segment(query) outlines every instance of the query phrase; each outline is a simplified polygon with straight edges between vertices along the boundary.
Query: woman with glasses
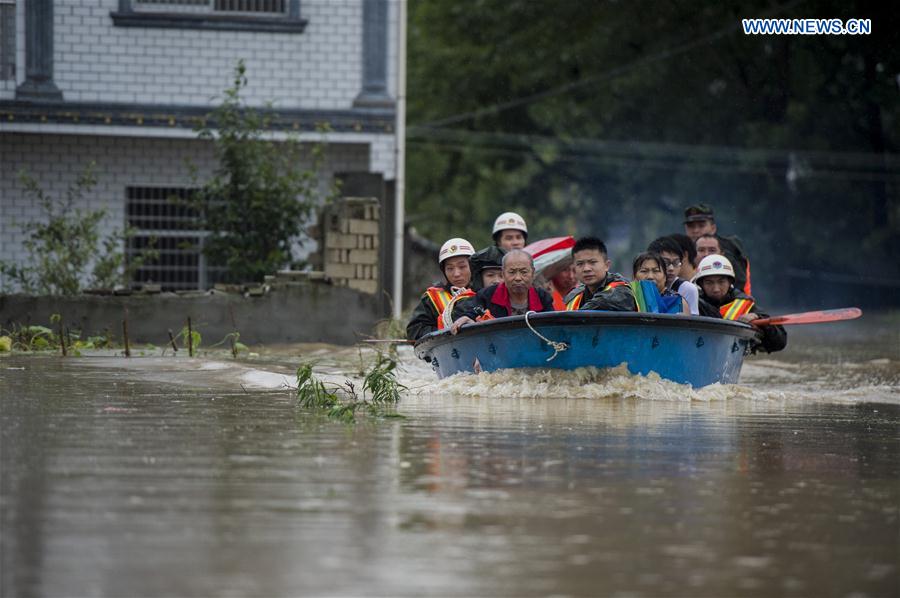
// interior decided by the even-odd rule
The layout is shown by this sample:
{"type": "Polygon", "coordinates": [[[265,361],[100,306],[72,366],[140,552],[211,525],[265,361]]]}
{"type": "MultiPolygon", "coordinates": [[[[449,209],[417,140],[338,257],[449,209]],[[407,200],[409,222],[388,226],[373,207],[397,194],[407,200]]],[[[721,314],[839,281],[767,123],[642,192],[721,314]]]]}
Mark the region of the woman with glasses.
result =
{"type": "Polygon", "coordinates": [[[699,315],[698,292],[697,286],[679,276],[683,266],[682,250],[680,244],[674,239],[670,237],[662,237],[653,241],[648,247],[648,251],[656,253],[660,255],[664,263],[666,279],[666,289],[683,297],[688,306],[690,315],[699,315]]]}

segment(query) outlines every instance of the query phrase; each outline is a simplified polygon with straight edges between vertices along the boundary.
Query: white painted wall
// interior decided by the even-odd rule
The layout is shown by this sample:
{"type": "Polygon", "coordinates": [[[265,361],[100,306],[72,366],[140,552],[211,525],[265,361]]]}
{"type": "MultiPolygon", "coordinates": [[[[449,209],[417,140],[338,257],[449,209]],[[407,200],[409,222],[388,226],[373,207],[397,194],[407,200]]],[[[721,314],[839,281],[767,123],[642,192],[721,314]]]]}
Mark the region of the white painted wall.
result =
{"type": "MultiPolygon", "coordinates": [[[[107,217],[103,223],[103,235],[124,227],[126,186],[191,186],[192,181],[187,164],[188,158],[196,165],[201,178],[209,175],[215,165],[211,147],[208,143],[197,140],[26,134],[8,133],[0,135],[0,260],[24,263],[28,256],[21,244],[25,239],[20,224],[40,218],[42,213],[35,199],[26,195],[18,176],[19,171],[25,171],[38,180],[46,193],[52,197],[64,197],[68,186],[73,183],[89,162],[94,161],[97,184],[90,195],[75,206],[84,210],[106,209],[107,217]]],[[[331,180],[336,172],[369,170],[369,147],[364,144],[344,144],[327,146],[322,172],[322,182],[331,180]]],[[[309,244],[303,249],[307,251],[315,248],[309,244]]]]}

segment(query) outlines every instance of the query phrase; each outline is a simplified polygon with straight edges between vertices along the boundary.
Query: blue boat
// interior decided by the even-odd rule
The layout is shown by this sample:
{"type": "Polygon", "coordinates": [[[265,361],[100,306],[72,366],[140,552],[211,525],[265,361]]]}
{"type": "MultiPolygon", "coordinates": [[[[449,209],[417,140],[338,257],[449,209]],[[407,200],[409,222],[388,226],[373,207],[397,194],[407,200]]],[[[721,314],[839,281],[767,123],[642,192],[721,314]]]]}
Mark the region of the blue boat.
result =
{"type": "Polygon", "coordinates": [[[744,357],[755,334],[753,327],[743,323],[707,317],[629,312],[571,311],[538,313],[493,319],[464,326],[456,336],[446,330],[429,334],[415,344],[415,355],[431,363],[440,378],[463,372],[493,371],[510,368],[549,368],[570,370],[581,367],[611,368],[625,363],[631,373],[645,375],[655,371],[662,378],[698,387],[716,383],[737,383],[744,357]]]}

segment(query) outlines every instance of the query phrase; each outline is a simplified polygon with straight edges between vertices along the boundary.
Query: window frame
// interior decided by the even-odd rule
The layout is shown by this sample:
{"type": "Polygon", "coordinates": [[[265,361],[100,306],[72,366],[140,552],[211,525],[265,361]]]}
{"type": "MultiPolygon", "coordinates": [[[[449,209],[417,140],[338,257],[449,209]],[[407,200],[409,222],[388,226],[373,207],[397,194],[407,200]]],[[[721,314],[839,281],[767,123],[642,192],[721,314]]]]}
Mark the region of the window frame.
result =
{"type": "Polygon", "coordinates": [[[300,0],[287,0],[288,12],[283,16],[273,16],[269,13],[258,15],[250,12],[243,14],[234,13],[159,11],[136,11],[132,0],[119,0],[119,10],[110,12],[114,26],[123,27],[180,29],[198,29],[228,31],[248,31],[282,33],[303,33],[309,21],[300,17],[300,0]]]}

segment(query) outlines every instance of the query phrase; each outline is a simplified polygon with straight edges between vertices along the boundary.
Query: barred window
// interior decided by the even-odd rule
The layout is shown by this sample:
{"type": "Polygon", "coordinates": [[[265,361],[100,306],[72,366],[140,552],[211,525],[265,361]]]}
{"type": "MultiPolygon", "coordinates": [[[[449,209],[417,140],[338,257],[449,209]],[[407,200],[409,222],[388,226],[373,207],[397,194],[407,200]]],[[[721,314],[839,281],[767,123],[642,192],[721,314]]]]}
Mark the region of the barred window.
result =
{"type": "Polygon", "coordinates": [[[134,9],[139,10],[159,10],[201,13],[227,13],[271,15],[283,15],[288,11],[287,0],[134,0],[134,9]]]}
{"type": "Polygon", "coordinates": [[[119,10],[110,12],[114,25],[125,27],[195,29],[204,29],[226,31],[246,31],[301,34],[309,21],[300,17],[300,0],[119,0],[119,10]]]}
{"type": "Polygon", "coordinates": [[[203,244],[208,232],[200,228],[196,211],[185,202],[194,190],[186,188],[164,187],[126,187],[126,224],[136,232],[129,240],[127,256],[129,260],[149,248],[155,249],[159,255],[157,259],[143,265],[134,273],[134,283],[159,283],[164,290],[205,289],[222,280],[225,269],[209,266],[203,252],[203,244]]]}
{"type": "Polygon", "coordinates": [[[14,0],[0,0],[0,80],[15,80],[16,74],[16,6],[14,0]]]}

